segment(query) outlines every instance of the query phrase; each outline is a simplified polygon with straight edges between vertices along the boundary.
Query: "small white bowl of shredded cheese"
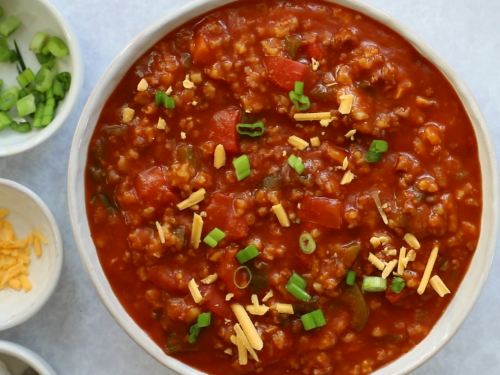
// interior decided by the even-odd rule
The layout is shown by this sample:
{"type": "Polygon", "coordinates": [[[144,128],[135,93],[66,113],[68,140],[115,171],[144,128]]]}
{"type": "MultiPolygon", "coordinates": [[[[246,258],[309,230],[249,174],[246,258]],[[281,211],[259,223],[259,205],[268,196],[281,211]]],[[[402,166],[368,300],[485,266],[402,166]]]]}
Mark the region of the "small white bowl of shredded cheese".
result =
{"type": "Polygon", "coordinates": [[[17,325],[27,320],[36,314],[50,298],[58,282],[61,272],[63,257],[63,247],[61,235],[57,222],[46,204],[32,191],[15,182],[0,178],[0,327],[0,331],[17,325]]]}
{"type": "Polygon", "coordinates": [[[56,375],[56,373],[52,367],[42,358],[37,354],[30,350],[18,344],[0,340],[0,375],[31,375],[35,374],[42,375],[56,375]]]}

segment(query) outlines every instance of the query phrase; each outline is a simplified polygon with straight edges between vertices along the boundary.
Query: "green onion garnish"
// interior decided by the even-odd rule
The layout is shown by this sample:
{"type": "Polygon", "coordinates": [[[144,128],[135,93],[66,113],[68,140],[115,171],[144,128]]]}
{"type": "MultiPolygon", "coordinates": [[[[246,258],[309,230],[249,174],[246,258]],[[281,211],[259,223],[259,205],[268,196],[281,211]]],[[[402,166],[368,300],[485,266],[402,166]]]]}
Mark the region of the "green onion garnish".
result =
{"type": "Polygon", "coordinates": [[[236,125],[237,131],[239,134],[246,135],[253,137],[261,136],[263,135],[265,131],[265,127],[264,123],[260,122],[257,122],[253,124],[238,124],[236,125]]]}
{"type": "Polygon", "coordinates": [[[356,277],[356,272],[352,270],[349,270],[347,274],[346,280],[346,284],[351,286],[354,285],[356,277]]]}
{"type": "Polygon", "coordinates": [[[388,145],[386,141],[380,140],[373,140],[370,146],[369,150],[365,155],[365,161],[372,163],[380,161],[382,154],[388,150],[388,145]]]}
{"type": "Polygon", "coordinates": [[[288,158],[288,164],[300,175],[304,172],[305,168],[305,166],[303,162],[297,157],[293,154],[288,158]]]}
{"type": "Polygon", "coordinates": [[[2,7],[0,5],[0,17],[3,17],[4,13],[4,11],[2,7]]]}
{"type": "Polygon", "coordinates": [[[391,291],[392,291],[397,294],[401,293],[405,286],[405,280],[399,277],[394,277],[391,284],[391,291]]]}
{"type": "Polygon", "coordinates": [[[218,228],[214,228],[204,239],[203,241],[208,245],[213,248],[217,245],[219,241],[226,237],[226,234],[219,229],[218,228]]]}
{"type": "Polygon", "coordinates": [[[369,276],[370,277],[365,277],[362,284],[362,290],[365,292],[381,292],[386,290],[387,286],[387,280],[381,277],[369,276]]]}
{"type": "Polygon", "coordinates": [[[247,288],[250,284],[253,276],[251,270],[246,266],[239,266],[234,272],[233,277],[233,281],[235,285],[238,289],[243,289],[247,288]],[[239,285],[237,282],[237,275],[240,270],[244,269],[248,274],[249,275],[249,279],[247,283],[243,286],[239,285]]]}
{"type": "Polygon", "coordinates": [[[20,133],[27,133],[31,131],[31,127],[30,123],[25,121],[18,123],[14,121],[13,121],[10,126],[12,129],[20,133]]]}
{"type": "Polygon", "coordinates": [[[302,251],[306,254],[312,254],[316,249],[316,244],[312,236],[308,233],[305,233],[300,236],[299,240],[299,244],[302,251]]]}
{"type": "Polygon", "coordinates": [[[42,53],[36,53],[36,57],[38,61],[41,65],[45,64],[50,61],[53,61],[55,58],[55,56],[51,54],[46,55],[42,53]]]}
{"type": "Polygon", "coordinates": [[[51,37],[47,34],[42,32],[37,32],[34,36],[31,42],[30,41],[29,49],[35,53],[41,53],[42,49],[43,49],[50,38],[51,37]]]}
{"type": "Polygon", "coordinates": [[[243,155],[232,161],[234,165],[238,181],[240,181],[245,178],[248,177],[251,173],[250,163],[247,155],[243,155]]]}
{"type": "Polygon", "coordinates": [[[20,99],[16,102],[17,110],[19,114],[19,116],[25,116],[29,114],[34,113],[36,110],[35,97],[31,94],[20,99]]]}
{"type": "Polygon", "coordinates": [[[35,75],[30,68],[28,68],[22,72],[17,78],[17,80],[22,88],[24,88],[30,84],[35,78],[35,75]]]}
{"type": "Polygon", "coordinates": [[[0,96],[0,111],[7,111],[15,105],[19,97],[19,89],[15,86],[13,86],[3,92],[0,96]]]}
{"type": "Polygon", "coordinates": [[[297,110],[301,111],[306,110],[310,108],[310,101],[308,97],[304,95],[303,96],[304,88],[304,82],[296,81],[294,85],[294,91],[290,91],[289,93],[289,97],[297,110]]]}
{"type": "Polygon", "coordinates": [[[307,301],[311,299],[311,297],[306,291],[295,284],[287,284],[285,289],[298,299],[302,301],[307,301]]]}
{"type": "Polygon", "coordinates": [[[10,16],[1,23],[0,24],[0,33],[3,37],[7,37],[11,34],[21,25],[21,21],[16,17],[14,16],[10,16]]]}
{"type": "Polygon", "coordinates": [[[57,101],[64,99],[65,95],[65,91],[63,85],[58,79],[54,79],[52,85],[52,89],[54,97],[57,101]]]}
{"type": "Polygon", "coordinates": [[[294,272],[286,284],[286,290],[288,291],[298,299],[302,301],[307,301],[311,299],[311,297],[304,289],[308,283],[304,280],[301,276],[294,272]]]}
{"type": "Polygon", "coordinates": [[[40,103],[37,107],[36,111],[34,116],[33,127],[42,127],[41,123],[45,107],[45,105],[44,103],[40,103]]]}
{"type": "Polygon", "coordinates": [[[240,251],[236,254],[236,257],[240,264],[242,264],[258,256],[259,255],[259,251],[258,250],[254,244],[252,244],[240,251]]]}
{"type": "Polygon", "coordinates": [[[56,79],[60,82],[61,82],[65,91],[67,91],[70,89],[71,83],[71,73],[67,72],[61,72],[56,75],[56,79]]]}
{"type": "Polygon", "coordinates": [[[158,105],[163,104],[165,108],[170,109],[174,109],[175,107],[175,100],[167,95],[165,92],[161,91],[156,91],[155,94],[155,103],[158,105]]]}
{"type": "Polygon", "coordinates": [[[11,50],[10,49],[8,43],[4,38],[0,37],[0,62],[6,62],[10,60],[15,54],[15,52],[11,50]]]}
{"type": "Polygon", "coordinates": [[[2,130],[7,127],[11,125],[12,121],[12,120],[6,112],[0,112],[0,130],[2,130]]]}
{"type": "Polygon", "coordinates": [[[50,70],[45,67],[42,67],[38,72],[35,79],[35,87],[38,91],[42,92],[46,92],[47,91],[52,87],[52,83],[54,78],[54,73],[50,70]]]}
{"type": "Polygon", "coordinates": [[[4,81],[2,80],[4,79],[0,79],[0,91],[2,89],[4,81]]]}
{"type": "Polygon", "coordinates": [[[322,327],[322,326],[326,325],[326,320],[323,313],[321,309],[319,309],[309,313],[301,316],[301,319],[305,330],[310,330],[316,328],[322,327]]]}
{"type": "Polygon", "coordinates": [[[43,127],[49,125],[52,120],[54,115],[55,105],[55,100],[53,94],[52,89],[49,89],[46,93],[46,101],[44,110],[42,115],[41,124],[39,124],[43,127]]]}
{"type": "Polygon", "coordinates": [[[210,326],[211,322],[211,313],[203,313],[198,316],[198,318],[197,323],[192,326],[191,325],[189,340],[188,338],[189,343],[193,344],[196,342],[197,338],[199,335],[201,328],[210,326]]]}
{"type": "Polygon", "coordinates": [[[63,40],[56,36],[50,38],[46,45],[42,50],[42,51],[46,48],[51,54],[58,58],[61,58],[65,56],[69,53],[69,50],[66,44],[63,40]]]}

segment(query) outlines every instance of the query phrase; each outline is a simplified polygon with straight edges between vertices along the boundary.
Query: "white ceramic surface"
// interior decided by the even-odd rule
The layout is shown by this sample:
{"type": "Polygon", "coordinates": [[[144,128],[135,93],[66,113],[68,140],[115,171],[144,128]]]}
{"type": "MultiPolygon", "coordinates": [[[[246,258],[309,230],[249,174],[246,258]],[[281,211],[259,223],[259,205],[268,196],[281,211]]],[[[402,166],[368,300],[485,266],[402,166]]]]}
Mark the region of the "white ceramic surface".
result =
{"type": "MultiPolygon", "coordinates": [[[[87,150],[93,130],[104,103],[133,62],[163,36],[185,22],[214,8],[232,2],[228,0],[200,0],[189,3],[182,8],[165,16],[137,36],[118,56],[105,73],[92,93],[80,119],[74,138],[70,157],[68,183],[69,206],[76,242],[85,267],[102,301],[119,324],[142,348],[159,361],[178,373],[194,375],[200,372],[168,356],[139,328],[125,311],[113,293],[100,265],[94,245],[91,239],[85,209],[83,184],[87,150]]],[[[452,84],[462,100],[474,126],[478,142],[483,181],[483,197],[489,198],[483,208],[481,236],[468,273],[446,312],[425,340],[403,357],[374,373],[378,375],[399,375],[408,373],[422,364],[439,351],[451,338],[464,322],[478,298],[486,280],[492,262],[497,240],[498,216],[496,209],[499,203],[498,194],[498,169],[494,150],[485,120],[474,98],[463,82],[443,59],[439,56],[418,36],[399,22],[379,11],[363,3],[353,0],[337,0],[338,4],[357,10],[387,25],[403,36],[444,73],[452,84]]]]}
{"type": "MultiPolygon", "coordinates": [[[[8,128],[0,131],[0,157],[20,153],[37,146],[57,132],[65,122],[76,104],[83,82],[83,66],[79,44],[77,39],[70,27],[51,3],[46,0],[0,0],[0,4],[4,9],[5,16],[15,15],[21,20],[22,24],[16,31],[7,38],[12,49],[14,40],[16,40],[27,67],[31,68],[35,74],[40,66],[34,53],[29,50],[29,43],[36,32],[42,31],[54,36],[58,36],[65,40],[70,50],[70,55],[57,60],[59,72],[68,71],[72,74],[71,87],[64,100],[59,103],[53,121],[45,128],[38,129],[33,128],[31,132],[22,134],[8,128]]],[[[14,85],[18,86],[16,64],[0,63],[0,76],[4,81],[3,90],[14,85]]],[[[9,111],[12,118],[18,117],[15,107],[9,111]]]]}
{"type": "Polygon", "coordinates": [[[38,259],[32,251],[29,278],[34,288],[29,292],[14,290],[8,287],[0,291],[0,331],[13,327],[26,321],[38,312],[50,298],[58,282],[62,268],[63,254],[62,240],[58,225],[55,219],[47,206],[38,196],[28,189],[12,181],[0,178],[0,208],[7,208],[11,211],[6,218],[11,222],[19,238],[26,238],[33,230],[37,230],[45,236],[49,244],[43,246],[43,255],[38,259]]]}
{"type": "Polygon", "coordinates": [[[22,375],[25,370],[31,367],[34,370],[40,375],[57,375],[53,369],[44,359],[34,352],[20,345],[6,341],[0,341],[0,361],[4,362],[11,374],[12,375],[22,375]]]}

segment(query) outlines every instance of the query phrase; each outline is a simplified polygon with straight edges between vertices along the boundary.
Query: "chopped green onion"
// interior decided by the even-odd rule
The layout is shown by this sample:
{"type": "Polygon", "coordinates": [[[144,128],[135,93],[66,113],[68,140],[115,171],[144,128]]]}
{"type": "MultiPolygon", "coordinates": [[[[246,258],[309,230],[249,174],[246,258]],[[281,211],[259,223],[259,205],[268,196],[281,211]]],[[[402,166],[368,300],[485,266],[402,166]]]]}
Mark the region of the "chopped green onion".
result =
{"type": "Polygon", "coordinates": [[[45,64],[50,61],[53,61],[55,58],[55,56],[51,54],[46,55],[42,53],[36,53],[36,57],[38,61],[41,65],[45,64]]]}
{"type": "Polygon", "coordinates": [[[305,233],[300,236],[299,240],[299,244],[302,251],[306,254],[312,254],[316,249],[316,244],[312,236],[308,233],[305,233]]]}
{"type": "Polygon", "coordinates": [[[3,86],[3,82],[4,83],[3,79],[0,79],[0,92],[3,86]]]}
{"type": "Polygon", "coordinates": [[[0,24],[0,34],[4,37],[6,37],[13,33],[21,24],[21,22],[18,18],[14,16],[10,16],[1,23],[0,24]]]}
{"type": "Polygon", "coordinates": [[[305,330],[310,330],[316,328],[322,327],[322,326],[326,325],[326,320],[323,313],[321,309],[319,309],[309,313],[301,316],[301,319],[305,330]]]}
{"type": "Polygon", "coordinates": [[[0,111],[5,111],[5,112],[11,109],[16,103],[19,98],[19,89],[15,86],[13,86],[3,92],[0,96],[0,111]]]}
{"type": "Polygon", "coordinates": [[[52,37],[46,44],[46,49],[53,55],[58,58],[61,58],[65,56],[69,53],[69,50],[66,44],[63,40],[56,36],[52,37]]]}
{"type": "MultiPolygon", "coordinates": [[[[16,56],[15,55],[14,51],[10,50],[7,46],[0,44],[0,62],[6,62],[10,60],[11,60],[12,56],[16,56]]],[[[0,38],[0,41],[4,39],[2,38],[0,38]]]]}
{"type": "Polygon", "coordinates": [[[30,43],[29,48],[32,51],[36,53],[40,53],[48,41],[50,37],[48,34],[41,32],[37,32],[30,43]]]}
{"type": "Polygon", "coordinates": [[[210,312],[208,313],[203,313],[198,316],[198,319],[197,323],[200,328],[206,327],[210,326],[211,322],[211,314],[210,312]]]}
{"type": "Polygon", "coordinates": [[[362,284],[362,290],[365,292],[381,292],[386,290],[387,286],[387,280],[381,277],[369,276],[370,277],[365,277],[362,284]]]}
{"type": "Polygon", "coordinates": [[[204,238],[204,242],[208,245],[213,248],[217,245],[219,241],[226,237],[226,234],[219,229],[215,228],[204,238]]]}
{"type": "Polygon", "coordinates": [[[196,341],[202,328],[210,326],[211,322],[211,313],[203,313],[198,316],[198,318],[197,323],[190,327],[190,335],[188,339],[189,343],[194,344],[196,341]]]}
{"type": "Polygon", "coordinates": [[[374,152],[382,153],[387,151],[388,149],[388,144],[386,141],[382,140],[373,140],[370,146],[370,147],[369,151],[374,152]]]}
{"type": "Polygon", "coordinates": [[[53,118],[54,114],[55,106],[56,104],[53,95],[52,89],[49,89],[46,93],[46,101],[44,111],[42,116],[41,125],[43,127],[49,125],[53,118]]]}
{"type": "Polygon", "coordinates": [[[248,287],[250,284],[252,280],[252,273],[250,269],[246,266],[239,266],[234,272],[233,277],[233,281],[236,287],[240,289],[244,289],[248,287]],[[249,276],[249,278],[248,283],[243,286],[242,286],[237,283],[237,273],[242,269],[246,270],[249,276]]]}
{"type": "Polygon", "coordinates": [[[30,68],[28,68],[22,72],[17,78],[17,80],[22,88],[24,88],[30,84],[35,78],[35,75],[30,68]]]}
{"type": "Polygon", "coordinates": [[[1,112],[0,110],[0,131],[9,126],[12,122],[12,120],[6,112],[1,112]]]}
{"type": "Polygon", "coordinates": [[[304,95],[300,95],[293,91],[289,91],[289,97],[297,110],[301,111],[308,110],[310,107],[310,101],[308,97],[304,95]]]}
{"type": "Polygon", "coordinates": [[[60,82],[61,82],[65,91],[67,91],[70,89],[71,83],[71,73],[67,72],[61,72],[56,75],[56,79],[60,82]]]}
{"type": "Polygon", "coordinates": [[[354,285],[356,277],[356,272],[352,270],[349,270],[347,274],[346,280],[346,284],[351,286],[354,285]]]}
{"type": "Polygon", "coordinates": [[[373,140],[370,146],[369,150],[365,155],[365,161],[372,163],[380,161],[382,154],[388,150],[388,144],[386,141],[380,140],[373,140]]]}
{"type": "Polygon", "coordinates": [[[42,92],[46,92],[47,91],[52,87],[52,83],[54,78],[54,73],[50,70],[44,67],[42,67],[38,72],[35,79],[35,87],[38,91],[42,92]]]}
{"type": "Polygon", "coordinates": [[[21,92],[23,97],[29,94],[33,94],[35,98],[35,103],[37,106],[37,108],[39,103],[47,101],[46,100],[46,95],[43,93],[41,93],[38,91],[33,87],[32,87],[27,90],[26,88],[20,91],[20,95],[19,99],[21,99],[21,92]]]}
{"type": "Polygon", "coordinates": [[[41,123],[45,107],[45,105],[44,103],[40,103],[37,107],[36,111],[35,112],[33,124],[33,127],[38,127],[36,128],[42,127],[41,123]]]}
{"type": "Polygon", "coordinates": [[[240,264],[242,264],[258,256],[259,255],[259,251],[258,250],[254,244],[252,244],[240,251],[236,254],[236,257],[240,264]]]}
{"type": "Polygon", "coordinates": [[[405,286],[405,280],[399,277],[394,277],[391,284],[391,291],[392,291],[397,294],[401,293],[405,286]]]}
{"type": "Polygon", "coordinates": [[[0,5],[0,17],[3,17],[4,13],[4,11],[2,7],[0,5]]]}
{"type": "Polygon", "coordinates": [[[20,133],[27,133],[31,131],[31,127],[30,123],[25,121],[18,123],[14,121],[13,121],[10,126],[12,129],[20,133]]]}
{"type": "Polygon", "coordinates": [[[54,97],[57,101],[64,99],[65,95],[65,91],[63,85],[58,79],[55,79],[53,80],[52,89],[54,97]]]}
{"type": "Polygon", "coordinates": [[[253,137],[261,136],[263,135],[265,131],[265,127],[264,123],[260,122],[257,122],[253,124],[238,124],[236,125],[237,131],[239,134],[246,135],[253,137]]]}
{"type": "Polygon", "coordinates": [[[16,104],[17,108],[17,110],[20,116],[25,116],[29,114],[34,113],[36,110],[35,97],[31,94],[30,94],[18,100],[16,104]]]}
{"type": "Polygon", "coordinates": [[[155,103],[158,105],[163,104],[165,108],[170,109],[174,109],[175,107],[175,100],[167,95],[165,92],[161,91],[156,91],[155,96],[155,103]]]}
{"type": "Polygon", "coordinates": [[[370,163],[374,163],[380,161],[382,156],[382,154],[381,153],[367,152],[364,157],[366,162],[370,163]]]}
{"type": "Polygon", "coordinates": [[[288,164],[300,175],[304,172],[305,168],[305,166],[303,162],[297,157],[293,154],[288,158],[288,164]]]}
{"type": "Polygon", "coordinates": [[[294,271],[293,272],[293,273],[289,280],[288,280],[287,284],[294,284],[298,286],[299,288],[304,289],[307,285],[306,281],[299,275],[294,271]]]}
{"type": "Polygon", "coordinates": [[[298,299],[302,301],[308,301],[312,298],[311,297],[304,289],[300,288],[297,284],[289,283],[285,287],[288,292],[289,292],[298,299]]]}
{"type": "Polygon", "coordinates": [[[295,81],[294,86],[294,92],[298,95],[303,95],[304,87],[304,82],[299,81],[295,81]]]}
{"type": "Polygon", "coordinates": [[[238,181],[240,181],[245,178],[249,176],[251,173],[250,163],[247,155],[243,155],[238,158],[234,160],[233,161],[233,165],[234,165],[238,181]]]}

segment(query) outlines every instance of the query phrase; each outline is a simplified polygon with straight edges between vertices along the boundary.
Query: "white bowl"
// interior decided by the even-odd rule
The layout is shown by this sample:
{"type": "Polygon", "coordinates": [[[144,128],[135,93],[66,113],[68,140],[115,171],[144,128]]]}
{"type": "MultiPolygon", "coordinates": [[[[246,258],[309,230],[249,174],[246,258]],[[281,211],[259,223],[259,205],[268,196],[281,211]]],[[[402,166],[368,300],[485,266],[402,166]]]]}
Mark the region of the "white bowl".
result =
{"type": "Polygon", "coordinates": [[[40,375],[57,375],[50,365],[42,358],[37,354],[30,350],[20,345],[5,341],[0,341],[0,361],[5,363],[12,375],[20,375],[30,367],[40,375]]]}
{"type": "MultiPolygon", "coordinates": [[[[5,15],[15,15],[21,20],[22,24],[8,39],[11,45],[16,40],[27,67],[31,67],[35,74],[40,66],[34,53],[29,50],[29,43],[36,32],[40,31],[63,38],[69,47],[70,55],[57,60],[60,72],[69,71],[72,76],[71,87],[64,100],[59,103],[53,121],[45,128],[33,129],[28,133],[19,133],[9,128],[3,129],[0,133],[0,157],[21,153],[39,145],[56,133],[66,121],[76,104],[83,82],[83,65],[78,40],[68,24],[53,5],[48,0],[31,0],[29,1],[8,1],[2,3],[5,15]]],[[[4,89],[14,85],[18,86],[16,64],[1,63],[3,84],[4,89]]]]}
{"type": "Polygon", "coordinates": [[[23,186],[12,181],[0,178],[0,208],[7,208],[11,211],[7,218],[13,226],[18,238],[25,238],[34,230],[41,232],[50,244],[43,246],[43,255],[38,259],[32,252],[29,278],[34,288],[30,292],[16,291],[10,288],[6,288],[0,291],[0,330],[8,329],[26,321],[38,312],[50,298],[58,282],[62,268],[63,254],[63,243],[57,222],[47,206],[36,194],[23,186]]]}
{"type": "MultiPolygon", "coordinates": [[[[143,349],[160,362],[178,373],[193,375],[202,373],[177,360],[166,355],[132,319],[124,309],[113,292],[100,264],[90,233],[86,214],[84,188],[85,167],[89,142],[104,104],[131,65],[161,38],[186,22],[215,8],[229,3],[234,0],[196,0],[163,17],[137,36],[117,57],[100,80],[91,95],[85,107],[76,130],[70,157],[68,183],[70,211],[74,234],[81,257],[89,275],[101,299],[111,314],[129,336],[135,340],[143,349]]],[[[389,16],[374,8],[356,0],[337,0],[333,2],[358,11],[386,25],[404,37],[425,57],[442,71],[459,95],[472,122],[478,142],[482,176],[482,196],[489,201],[484,203],[481,221],[482,225],[479,242],[468,271],[460,287],[446,311],[427,337],[411,351],[388,365],[374,372],[374,375],[399,375],[408,373],[423,364],[439,351],[451,338],[465,321],[477,300],[487,278],[496,246],[499,215],[499,183],[497,163],[493,146],[486,122],[473,96],[464,83],[448,64],[417,35],[407,27],[389,16]]]]}

